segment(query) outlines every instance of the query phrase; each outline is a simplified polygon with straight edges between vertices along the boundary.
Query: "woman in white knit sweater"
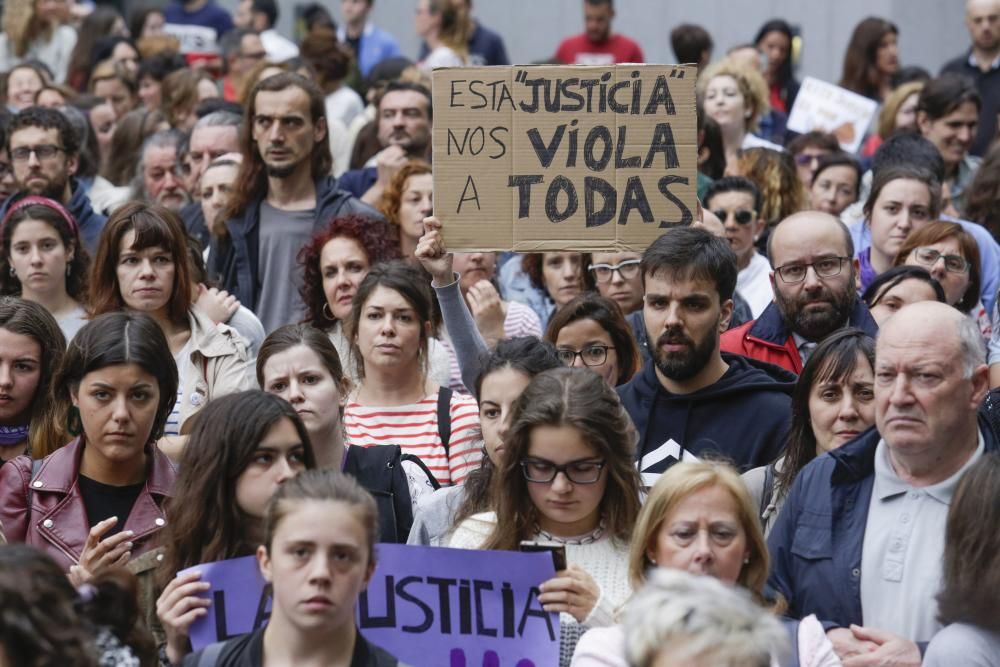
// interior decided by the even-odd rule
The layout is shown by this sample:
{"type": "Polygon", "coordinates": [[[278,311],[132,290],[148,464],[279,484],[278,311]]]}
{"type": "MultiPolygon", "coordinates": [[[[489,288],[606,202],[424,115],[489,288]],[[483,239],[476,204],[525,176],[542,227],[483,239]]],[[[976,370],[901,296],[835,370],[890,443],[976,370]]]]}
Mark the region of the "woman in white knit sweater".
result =
{"type": "Polygon", "coordinates": [[[546,612],[559,612],[562,629],[560,665],[568,665],[578,638],[588,628],[612,625],[615,611],[631,594],[628,578],[628,543],[639,509],[639,480],[634,463],[632,426],[615,392],[596,374],[581,368],[561,368],[545,371],[534,377],[513,408],[511,426],[504,439],[504,456],[492,489],[497,511],[477,514],[459,524],[449,542],[449,547],[516,550],[522,540],[553,542],[564,545],[569,566],[541,585],[540,599],[546,612]]]}

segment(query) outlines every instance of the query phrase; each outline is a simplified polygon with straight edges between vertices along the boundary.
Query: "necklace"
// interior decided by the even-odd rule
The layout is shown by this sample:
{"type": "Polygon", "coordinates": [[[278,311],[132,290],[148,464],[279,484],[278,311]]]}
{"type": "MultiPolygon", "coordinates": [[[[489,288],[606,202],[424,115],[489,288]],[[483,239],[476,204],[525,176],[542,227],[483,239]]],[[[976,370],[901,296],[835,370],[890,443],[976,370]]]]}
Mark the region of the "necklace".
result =
{"type": "Polygon", "coordinates": [[[566,538],[555,536],[548,532],[543,530],[536,524],[536,529],[537,533],[543,540],[568,545],[586,545],[591,544],[599,540],[603,535],[605,528],[604,520],[602,519],[597,527],[589,532],[579,536],[566,538]]]}

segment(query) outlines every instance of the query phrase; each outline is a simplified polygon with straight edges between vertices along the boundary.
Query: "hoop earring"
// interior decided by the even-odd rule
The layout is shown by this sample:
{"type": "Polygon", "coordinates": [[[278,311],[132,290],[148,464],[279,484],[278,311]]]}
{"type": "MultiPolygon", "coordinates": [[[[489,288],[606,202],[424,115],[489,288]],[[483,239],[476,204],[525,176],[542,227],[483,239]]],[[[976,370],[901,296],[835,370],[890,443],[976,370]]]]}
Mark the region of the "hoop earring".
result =
{"type": "Polygon", "coordinates": [[[79,436],[82,432],[82,423],[79,410],[76,406],[70,406],[67,412],[66,427],[67,433],[74,437],[79,436]]]}
{"type": "Polygon", "coordinates": [[[332,313],[332,311],[329,307],[329,303],[324,303],[324,304],[321,310],[322,313],[325,318],[330,321],[336,321],[336,319],[332,313]]]}

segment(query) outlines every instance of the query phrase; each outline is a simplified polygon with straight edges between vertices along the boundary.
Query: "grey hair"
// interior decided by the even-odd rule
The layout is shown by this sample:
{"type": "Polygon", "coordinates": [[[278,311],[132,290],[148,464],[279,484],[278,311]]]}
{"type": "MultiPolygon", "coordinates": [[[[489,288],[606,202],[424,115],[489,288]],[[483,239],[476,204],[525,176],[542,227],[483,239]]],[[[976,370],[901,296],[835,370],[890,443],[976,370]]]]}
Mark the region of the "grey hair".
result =
{"type": "Polygon", "coordinates": [[[134,198],[146,199],[143,176],[146,153],[151,148],[174,147],[178,152],[178,165],[179,167],[180,150],[184,135],[176,129],[169,129],[155,132],[146,138],[141,148],[132,187],[134,198]]]}
{"type": "Polygon", "coordinates": [[[956,332],[962,359],[963,379],[970,379],[978,367],[986,364],[987,350],[983,336],[977,324],[969,317],[963,316],[958,321],[956,332]]]}
{"type": "Polygon", "coordinates": [[[224,110],[218,110],[207,114],[203,117],[199,118],[193,127],[192,133],[199,129],[210,127],[234,127],[238,133],[242,126],[242,115],[224,110]]]}
{"type": "Polygon", "coordinates": [[[627,656],[630,667],[651,667],[662,649],[668,646],[679,653],[672,654],[678,664],[686,664],[700,658],[720,667],[770,667],[773,658],[782,661],[790,652],[788,634],[777,618],[754,603],[746,590],[726,584],[712,577],[694,575],[678,570],[658,568],[651,573],[646,585],[628,602],[623,623],[627,656]]]}

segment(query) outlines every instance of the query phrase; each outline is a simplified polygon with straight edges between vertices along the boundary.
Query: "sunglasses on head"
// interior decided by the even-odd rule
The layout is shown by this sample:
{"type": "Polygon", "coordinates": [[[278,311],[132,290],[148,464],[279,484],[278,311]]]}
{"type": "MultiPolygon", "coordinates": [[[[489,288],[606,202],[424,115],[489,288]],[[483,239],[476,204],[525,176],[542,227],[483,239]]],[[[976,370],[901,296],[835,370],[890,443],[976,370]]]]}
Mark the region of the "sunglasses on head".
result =
{"type": "Polygon", "coordinates": [[[720,221],[725,222],[730,215],[732,215],[734,220],[741,225],[747,225],[754,221],[756,217],[756,211],[749,209],[741,209],[743,208],[731,211],[727,211],[723,209],[714,210],[713,213],[718,217],[720,221]]]}

